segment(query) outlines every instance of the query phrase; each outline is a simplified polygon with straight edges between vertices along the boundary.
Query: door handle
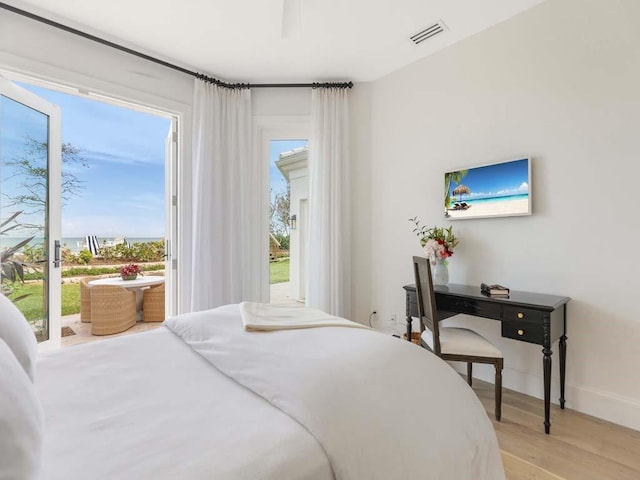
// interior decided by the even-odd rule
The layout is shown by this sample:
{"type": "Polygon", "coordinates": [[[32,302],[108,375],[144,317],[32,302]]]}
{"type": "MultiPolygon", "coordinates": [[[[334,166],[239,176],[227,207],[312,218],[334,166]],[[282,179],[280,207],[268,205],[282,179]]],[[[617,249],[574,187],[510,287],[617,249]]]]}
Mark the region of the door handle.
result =
{"type": "Polygon", "coordinates": [[[60,256],[60,241],[55,239],[54,244],[54,258],[53,263],[55,268],[60,268],[61,263],[60,256]]]}

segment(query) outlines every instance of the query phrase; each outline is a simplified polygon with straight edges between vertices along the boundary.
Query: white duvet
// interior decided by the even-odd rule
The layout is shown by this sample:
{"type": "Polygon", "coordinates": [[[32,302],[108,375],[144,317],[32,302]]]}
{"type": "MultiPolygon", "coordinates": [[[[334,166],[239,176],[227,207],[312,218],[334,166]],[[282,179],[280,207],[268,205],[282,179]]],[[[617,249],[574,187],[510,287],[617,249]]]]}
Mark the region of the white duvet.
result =
{"type": "Polygon", "coordinates": [[[189,314],[167,320],[164,324],[219,370],[257,394],[304,426],[326,452],[336,479],[404,479],[440,479],[463,480],[503,479],[504,475],[495,434],[483,407],[475,395],[458,374],[441,360],[420,347],[374,331],[340,327],[264,332],[245,332],[239,319],[239,308],[236,304],[209,311],[189,314]]]}
{"type": "Polygon", "coordinates": [[[482,406],[464,381],[442,361],[421,348],[374,331],[336,327],[268,332],[244,332],[237,305],[172,318],[155,331],[70,348],[41,358],[36,382],[45,410],[47,432],[45,436],[43,470],[45,479],[311,479],[441,479],[462,480],[505,479],[494,432],[482,406]]]}
{"type": "Polygon", "coordinates": [[[53,480],[281,480],[287,479],[329,480],[333,478],[327,458],[319,444],[301,425],[213,367],[164,326],[156,330],[72,347],[41,357],[37,365],[36,385],[45,413],[42,479],[53,480]]]}

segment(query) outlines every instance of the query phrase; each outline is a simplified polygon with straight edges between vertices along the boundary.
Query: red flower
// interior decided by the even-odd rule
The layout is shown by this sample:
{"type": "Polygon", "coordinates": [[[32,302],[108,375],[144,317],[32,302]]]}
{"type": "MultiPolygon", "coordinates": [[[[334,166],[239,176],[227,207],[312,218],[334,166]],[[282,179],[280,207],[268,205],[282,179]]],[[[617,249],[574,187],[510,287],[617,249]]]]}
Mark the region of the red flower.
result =
{"type": "Polygon", "coordinates": [[[138,265],[134,264],[129,264],[120,268],[120,274],[123,276],[131,276],[135,275],[140,274],[142,275],[142,271],[138,265]]]}

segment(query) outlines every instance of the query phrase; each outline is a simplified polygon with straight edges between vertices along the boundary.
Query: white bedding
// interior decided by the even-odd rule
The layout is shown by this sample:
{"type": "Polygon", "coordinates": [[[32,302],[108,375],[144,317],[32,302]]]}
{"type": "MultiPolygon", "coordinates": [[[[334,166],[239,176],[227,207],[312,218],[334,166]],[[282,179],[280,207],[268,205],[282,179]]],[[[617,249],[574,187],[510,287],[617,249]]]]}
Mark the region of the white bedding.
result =
{"type": "Polygon", "coordinates": [[[482,406],[465,382],[444,362],[416,346],[373,331],[336,327],[268,332],[244,332],[238,305],[173,318],[155,331],[73,347],[40,358],[36,383],[46,416],[43,469],[46,479],[189,479],[376,480],[445,479],[458,480],[504,479],[495,434],[482,406]]]}
{"type": "Polygon", "coordinates": [[[40,357],[37,367],[36,385],[45,413],[43,478],[52,480],[199,479],[281,480],[286,479],[328,480],[333,478],[326,456],[316,441],[303,427],[256,395],[225,376],[194,352],[164,326],[154,331],[72,347],[40,357]]]}
{"type": "Polygon", "coordinates": [[[441,479],[462,480],[486,480],[505,479],[495,433],[483,407],[473,392],[455,371],[440,359],[420,347],[371,330],[338,327],[264,332],[245,332],[242,326],[238,305],[229,305],[208,311],[193,313],[169,319],[164,323],[196,351],[222,372],[261,396],[299,422],[320,442],[328,457],[337,480],[441,479]]]}
{"type": "Polygon", "coordinates": [[[337,326],[355,328],[367,328],[367,327],[349,320],[331,315],[317,309],[275,305],[252,302],[242,302],[240,305],[240,312],[243,326],[246,331],[267,331],[337,326]]]}

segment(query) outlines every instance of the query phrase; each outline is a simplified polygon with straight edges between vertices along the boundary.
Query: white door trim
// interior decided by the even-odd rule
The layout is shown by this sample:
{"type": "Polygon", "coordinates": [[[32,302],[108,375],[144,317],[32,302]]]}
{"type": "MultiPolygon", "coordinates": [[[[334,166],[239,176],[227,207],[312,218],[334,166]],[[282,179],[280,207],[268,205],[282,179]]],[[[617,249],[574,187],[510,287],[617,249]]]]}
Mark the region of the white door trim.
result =
{"type": "Polygon", "coordinates": [[[61,153],[62,149],[61,134],[61,113],[59,107],[24,89],[0,76],[0,94],[48,116],[48,169],[47,188],[48,194],[46,215],[47,221],[44,234],[47,241],[47,269],[46,276],[48,280],[47,287],[47,307],[49,339],[39,344],[39,349],[58,348],[61,343],[61,270],[59,262],[54,264],[55,242],[61,240],[61,153]]]}
{"type": "Polygon", "coordinates": [[[310,115],[275,116],[267,115],[255,115],[253,120],[254,126],[254,152],[261,166],[261,181],[262,189],[261,196],[262,202],[261,235],[262,241],[261,256],[263,260],[260,265],[261,293],[260,302],[269,302],[269,214],[270,196],[269,171],[269,140],[282,140],[309,139],[310,133],[310,115]]]}
{"type": "MultiPolygon", "coordinates": [[[[0,62],[12,67],[0,67],[0,75],[14,81],[20,81],[84,98],[97,99],[118,106],[133,108],[148,113],[177,118],[179,123],[177,163],[174,171],[178,200],[176,225],[181,229],[175,235],[177,240],[173,246],[175,258],[186,259],[191,258],[191,162],[191,142],[186,140],[190,134],[192,110],[191,105],[183,102],[93,76],[69,70],[35,60],[17,56],[4,52],[0,52],[0,62]]],[[[173,313],[177,314],[189,311],[191,274],[189,262],[179,261],[175,276],[174,287],[176,299],[173,313]],[[177,284],[181,285],[178,291],[177,284]]]]}

